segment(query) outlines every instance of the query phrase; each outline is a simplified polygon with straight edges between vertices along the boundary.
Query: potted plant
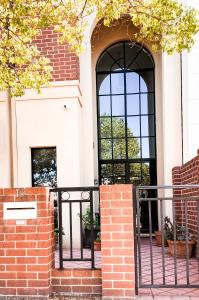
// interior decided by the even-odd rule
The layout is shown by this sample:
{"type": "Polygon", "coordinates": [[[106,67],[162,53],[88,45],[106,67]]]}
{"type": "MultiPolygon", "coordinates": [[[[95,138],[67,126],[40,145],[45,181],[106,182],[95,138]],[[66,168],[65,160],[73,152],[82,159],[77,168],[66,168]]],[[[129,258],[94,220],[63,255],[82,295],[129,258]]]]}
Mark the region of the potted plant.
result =
{"type": "Polygon", "coordinates": [[[85,212],[82,216],[82,220],[84,228],[84,237],[83,244],[84,248],[89,248],[91,247],[92,233],[92,227],[93,229],[93,239],[94,241],[97,237],[98,231],[99,233],[99,228],[97,220],[95,220],[91,213],[90,207],[87,207],[86,211],[85,212]]]}
{"type": "MultiPolygon", "coordinates": [[[[163,229],[164,237],[164,246],[168,246],[168,242],[166,241],[173,239],[173,225],[169,217],[166,216],[164,219],[163,229]]],[[[156,245],[158,246],[162,246],[162,232],[160,231],[155,231],[156,245]]]]}
{"type": "Polygon", "coordinates": [[[101,249],[101,232],[99,232],[98,231],[97,236],[94,242],[94,250],[96,251],[100,251],[101,249]]]}
{"type": "Polygon", "coordinates": [[[191,234],[189,230],[186,230],[186,227],[183,225],[177,225],[176,228],[176,241],[174,241],[174,236],[172,239],[168,240],[169,250],[170,254],[174,256],[176,253],[176,257],[181,258],[186,258],[187,255],[187,253],[189,258],[191,257],[193,252],[193,248],[196,242],[195,242],[193,234],[191,234]],[[187,252],[187,243],[188,245],[188,254],[187,252]]]}
{"type": "MultiPolygon", "coordinates": [[[[56,226],[54,229],[55,244],[55,250],[57,248],[58,244],[59,230],[58,226],[57,228],[56,226]]],[[[62,226],[62,235],[66,235],[65,234],[62,226]]]]}

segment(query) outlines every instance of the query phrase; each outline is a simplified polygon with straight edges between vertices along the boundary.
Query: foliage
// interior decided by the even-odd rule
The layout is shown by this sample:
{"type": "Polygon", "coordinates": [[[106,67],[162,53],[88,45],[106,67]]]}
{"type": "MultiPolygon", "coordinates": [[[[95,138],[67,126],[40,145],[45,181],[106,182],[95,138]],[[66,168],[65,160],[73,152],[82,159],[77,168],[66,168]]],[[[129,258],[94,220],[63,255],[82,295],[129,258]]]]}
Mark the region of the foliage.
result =
{"type": "Polygon", "coordinates": [[[33,88],[39,91],[42,85],[47,84],[51,77],[51,69],[48,59],[42,56],[34,41],[37,37],[41,35],[43,29],[52,28],[59,33],[59,39],[60,43],[68,43],[73,51],[78,54],[83,50],[83,41],[85,30],[87,26],[87,17],[95,13],[97,21],[103,20],[104,26],[111,26],[114,21],[118,20],[124,16],[129,16],[133,24],[138,28],[137,33],[130,39],[138,41],[142,41],[146,39],[156,48],[160,46],[163,50],[172,53],[176,51],[180,52],[184,49],[190,49],[194,42],[194,36],[198,31],[199,27],[198,22],[198,12],[192,8],[185,7],[176,0],[86,0],[49,0],[45,1],[41,0],[2,0],[0,4],[0,85],[1,90],[6,89],[10,91],[11,96],[19,96],[23,94],[25,88],[33,88]]]}
{"type": "MultiPolygon", "coordinates": [[[[193,240],[194,237],[189,230],[185,225],[176,224],[176,241],[186,241],[186,236],[188,241],[193,240]]],[[[172,222],[171,222],[169,217],[165,217],[164,222],[164,234],[165,240],[174,240],[174,226],[172,222]]]]}
{"type": "MultiPolygon", "coordinates": [[[[58,237],[59,235],[59,228],[57,227],[54,228],[54,233],[55,237],[58,237]]],[[[65,235],[65,233],[62,227],[62,235],[65,235]]]]}
{"type": "Polygon", "coordinates": [[[56,149],[49,148],[44,148],[42,149],[34,149],[34,152],[32,165],[32,169],[34,184],[34,186],[48,186],[55,187],[57,184],[56,160],[56,149]]]}
{"type": "Polygon", "coordinates": [[[101,232],[99,232],[98,231],[97,236],[95,240],[97,242],[101,242],[101,232]]]}
{"type": "Polygon", "coordinates": [[[166,216],[164,219],[164,226],[163,224],[164,232],[164,239],[167,240],[172,240],[174,235],[174,227],[169,217],[166,216]]]}
{"type": "Polygon", "coordinates": [[[91,230],[92,228],[93,227],[98,225],[97,220],[94,219],[91,212],[90,207],[87,207],[86,211],[85,212],[82,216],[82,221],[84,226],[84,230],[85,229],[91,230]]]}
{"type": "MultiPolygon", "coordinates": [[[[112,125],[113,134],[115,138],[113,139],[114,159],[122,159],[126,158],[126,143],[124,139],[125,135],[125,122],[123,118],[112,118],[112,124],[111,126],[110,118],[106,117],[104,117],[100,119],[100,124],[101,136],[102,136],[109,139],[111,131],[111,127],[112,125]]],[[[128,156],[132,158],[136,158],[139,152],[139,146],[138,142],[136,138],[129,140],[128,149],[128,156]]],[[[101,141],[101,151],[102,159],[111,159],[110,145],[109,140],[104,139],[102,140],[101,141]]],[[[130,128],[127,128],[127,133],[128,137],[134,137],[133,133],[130,128]]]]}

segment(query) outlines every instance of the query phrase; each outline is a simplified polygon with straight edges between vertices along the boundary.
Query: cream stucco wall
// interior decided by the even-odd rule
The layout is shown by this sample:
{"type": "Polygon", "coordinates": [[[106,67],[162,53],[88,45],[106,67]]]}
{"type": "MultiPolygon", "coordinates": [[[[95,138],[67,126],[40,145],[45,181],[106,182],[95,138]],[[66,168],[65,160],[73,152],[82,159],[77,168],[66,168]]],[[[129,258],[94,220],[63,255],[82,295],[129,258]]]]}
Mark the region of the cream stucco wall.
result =
{"type": "MultiPolygon", "coordinates": [[[[159,52],[153,53],[151,50],[155,63],[155,74],[156,96],[156,116],[157,150],[157,162],[158,184],[171,184],[171,171],[173,166],[181,164],[182,155],[181,125],[180,72],[180,56],[176,54],[173,58],[159,52]]],[[[94,149],[90,148],[87,153],[87,157],[90,161],[88,166],[92,166],[94,177],[98,179],[98,158],[97,139],[96,84],[95,66],[100,55],[107,47],[116,42],[123,40],[130,40],[131,34],[135,30],[132,26],[128,25],[128,31],[126,25],[120,25],[116,28],[112,29],[108,28],[103,28],[93,35],[91,45],[89,40],[91,37],[95,23],[94,17],[90,22],[90,32],[88,29],[85,42],[86,50],[80,59],[80,82],[85,106],[88,108],[83,111],[87,111],[84,124],[92,135],[85,136],[89,146],[93,141],[94,149]]],[[[150,50],[150,45],[146,43],[144,45],[150,50]]]]}
{"type": "MultiPolygon", "coordinates": [[[[198,91],[199,75],[199,34],[195,38],[195,43],[193,47],[189,53],[185,51],[182,55],[183,67],[182,69],[183,73],[183,87],[182,91],[183,99],[183,125],[184,131],[183,135],[184,153],[184,162],[188,161],[195,156],[199,147],[199,140],[198,136],[199,128],[199,120],[198,116],[199,108],[199,95],[198,91]]],[[[184,2],[188,5],[194,7],[199,10],[199,0],[188,0],[184,2]]]]}

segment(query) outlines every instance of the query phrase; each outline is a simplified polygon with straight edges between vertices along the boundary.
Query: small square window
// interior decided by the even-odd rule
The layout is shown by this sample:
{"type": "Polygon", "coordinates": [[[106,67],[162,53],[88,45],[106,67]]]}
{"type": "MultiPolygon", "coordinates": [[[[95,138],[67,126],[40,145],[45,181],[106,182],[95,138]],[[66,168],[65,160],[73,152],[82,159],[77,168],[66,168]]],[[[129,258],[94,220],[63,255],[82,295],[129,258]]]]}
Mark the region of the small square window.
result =
{"type": "Polygon", "coordinates": [[[52,148],[32,148],[31,151],[32,171],[32,186],[35,187],[43,186],[50,187],[56,187],[57,185],[57,176],[56,155],[56,148],[54,147],[52,148]]]}

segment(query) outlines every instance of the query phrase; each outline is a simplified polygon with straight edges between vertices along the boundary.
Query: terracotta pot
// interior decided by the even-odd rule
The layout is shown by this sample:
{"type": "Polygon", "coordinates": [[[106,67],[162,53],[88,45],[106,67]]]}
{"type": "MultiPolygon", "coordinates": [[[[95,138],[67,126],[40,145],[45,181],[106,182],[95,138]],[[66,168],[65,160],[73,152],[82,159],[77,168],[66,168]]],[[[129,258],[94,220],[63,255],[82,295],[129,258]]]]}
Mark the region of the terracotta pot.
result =
{"type": "MultiPolygon", "coordinates": [[[[160,231],[155,231],[156,245],[158,246],[162,246],[162,232],[160,231]]],[[[164,240],[164,246],[168,246],[167,240],[164,240]]]]}
{"type": "Polygon", "coordinates": [[[101,242],[99,241],[100,242],[94,241],[94,251],[100,251],[101,249],[101,242]]]}
{"type": "MultiPolygon", "coordinates": [[[[184,241],[176,241],[176,257],[181,258],[186,258],[186,242],[184,241]]],[[[188,241],[188,257],[190,258],[192,255],[193,249],[194,244],[195,246],[195,241],[188,241]]],[[[169,253],[173,256],[174,256],[174,241],[168,240],[169,249],[169,253]]]]}

